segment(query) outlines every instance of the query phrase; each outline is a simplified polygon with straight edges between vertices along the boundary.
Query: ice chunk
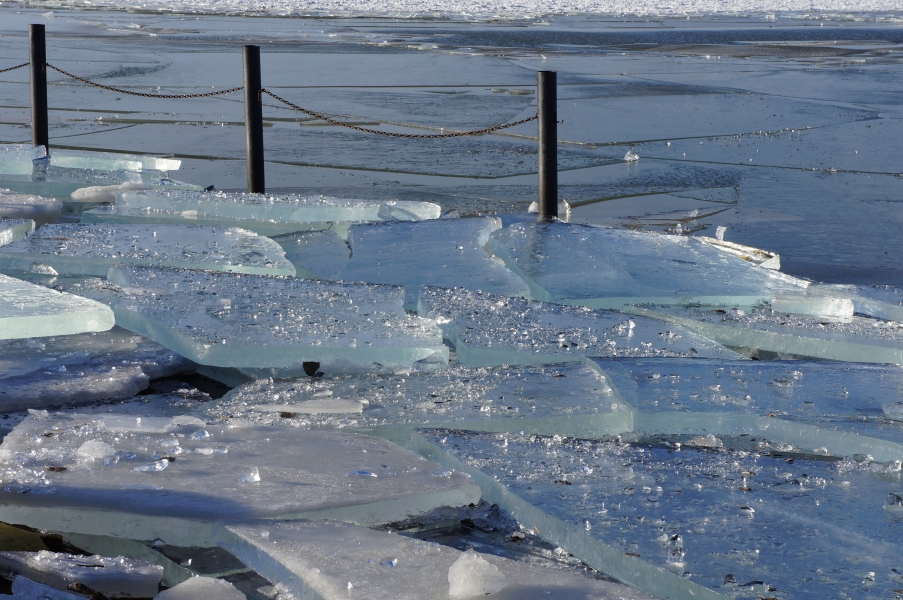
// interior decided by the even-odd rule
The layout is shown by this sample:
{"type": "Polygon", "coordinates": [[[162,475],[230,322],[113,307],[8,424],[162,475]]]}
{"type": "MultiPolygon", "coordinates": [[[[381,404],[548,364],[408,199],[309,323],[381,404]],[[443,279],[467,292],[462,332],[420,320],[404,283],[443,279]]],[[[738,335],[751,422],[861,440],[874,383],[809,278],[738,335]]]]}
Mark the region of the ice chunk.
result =
{"type": "Polygon", "coordinates": [[[33,170],[33,161],[42,158],[46,155],[46,148],[42,146],[33,147],[29,145],[15,144],[4,144],[0,146],[0,174],[7,175],[31,175],[33,170]]]}
{"type": "Polygon", "coordinates": [[[42,551],[36,552],[0,552],[0,571],[5,575],[12,573],[19,574],[31,580],[63,591],[71,584],[79,583],[94,591],[113,598],[150,598],[157,593],[163,574],[163,567],[145,562],[122,557],[110,558],[98,556],[85,556],[42,551]]]}
{"type": "Polygon", "coordinates": [[[468,549],[449,567],[448,574],[449,591],[448,595],[454,598],[463,598],[496,594],[508,585],[508,581],[496,566],[486,561],[472,549],[468,549]]]}
{"type": "Polygon", "coordinates": [[[0,339],[34,338],[39,337],[72,334],[93,331],[106,331],[114,325],[114,314],[108,307],[91,300],[45,288],[0,274],[0,339]]]}
{"type": "Polygon", "coordinates": [[[231,272],[277,275],[295,275],[294,267],[285,258],[281,247],[267,238],[241,229],[200,226],[150,225],[51,224],[43,227],[24,240],[0,247],[0,268],[26,270],[34,261],[48,265],[61,274],[104,276],[113,264],[137,264],[182,267],[231,272]]]}
{"type": "Polygon", "coordinates": [[[700,336],[679,328],[668,328],[655,319],[633,317],[612,311],[603,311],[451,289],[427,288],[420,294],[418,313],[439,323],[445,337],[454,347],[459,360],[470,367],[506,364],[533,364],[557,362],[583,356],[612,357],[635,356],[740,357],[733,352],[700,336]]]}
{"type": "Polygon", "coordinates": [[[872,286],[812,284],[806,293],[810,295],[851,298],[856,312],[890,321],[903,322],[903,290],[892,286],[872,286]]]}
{"type": "Polygon", "coordinates": [[[35,222],[30,219],[12,219],[0,218],[0,247],[4,246],[23,239],[28,235],[34,232],[35,228],[35,222]]]}
{"type": "Polygon", "coordinates": [[[627,304],[646,303],[677,305],[694,304],[747,307],[761,301],[768,302],[774,294],[799,293],[805,290],[808,282],[756,266],[691,237],[665,235],[555,222],[551,223],[516,224],[493,233],[487,246],[528,284],[531,296],[537,300],[587,306],[591,308],[620,308],[627,304]]]}
{"type": "Polygon", "coordinates": [[[153,600],[246,600],[245,594],[240,591],[227,581],[208,577],[193,577],[156,595],[153,600]]]}
{"type": "Polygon", "coordinates": [[[12,585],[12,596],[13,600],[84,600],[84,596],[62,591],[52,587],[35,582],[21,575],[14,577],[12,585]]]}
{"type": "Polygon", "coordinates": [[[60,168],[111,171],[137,171],[146,170],[166,172],[180,169],[181,161],[177,159],[125,154],[99,152],[93,151],[78,151],[54,149],[50,159],[50,166],[60,168]]]}
{"type": "Polygon", "coordinates": [[[771,309],[776,312],[821,317],[849,322],[852,318],[854,313],[854,302],[847,298],[838,298],[825,296],[803,295],[794,295],[792,296],[774,296],[771,301],[771,309]]]}
{"type": "Polygon", "coordinates": [[[716,238],[712,238],[704,236],[698,236],[697,239],[713,246],[729,254],[731,254],[758,266],[778,271],[780,270],[780,256],[776,253],[726,241],[723,238],[726,228],[724,227],[718,227],[716,231],[716,238]]]}
{"type": "Polygon", "coordinates": [[[38,195],[17,193],[7,189],[0,189],[0,218],[19,219],[32,219],[38,226],[56,221],[59,217],[63,204],[57,199],[38,195]]]}
{"type": "MultiPolygon", "coordinates": [[[[571,210],[571,206],[567,200],[559,199],[557,208],[558,212],[557,218],[563,222],[567,222],[570,220],[571,210]]],[[[528,213],[539,213],[539,203],[535,201],[528,206],[528,213]]]]}
{"type": "Polygon", "coordinates": [[[34,412],[4,438],[0,451],[0,466],[4,473],[0,497],[0,518],[6,522],[32,524],[55,530],[144,539],[160,539],[175,545],[212,545],[212,521],[235,522],[258,518],[337,518],[364,523],[383,523],[426,512],[444,504],[463,505],[479,500],[479,493],[469,476],[453,473],[441,478],[435,475],[439,466],[387,441],[370,437],[330,431],[308,431],[280,427],[230,426],[228,420],[202,427],[208,437],[193,436],[203,422],[191,418],[137,417],[133,415],[34,412]],[[120,460],[83,460],[78,451],[87,440],[112,446],[120,460]],[[376,477],[361,478],[347,475],[362,470],[380,474],[376,477]],[[260,480],[250,484],[240,481],[249,472],[260,480]],[[211,453],[197,451],[211,447],[211,453]]]}
{"type": "Polygon", "coordinates": [[[70,194],[70,202],[98,204],[105,203],[115,203],[117,194],[126,191],[141,191],[153,189],[151,186],[142,182],[127,182],[122,184],[103,186],[91,186],[77,189],[70,194]]]}
{"type": "Polygon", "coordinates": [[[493,572],[490,586],[480,586],[484,592],[492,590],[492,600],[584,600],[595,599],[652,600],[647,594],[623,585],[557,570],[543,568],[488,554],[464,553],[451,547],[337,522],[320,521],[287,523],[270,521],[251,525],[235,525],[227,527],[230,534],[221,545],[270,581],[279,582],[298,598],[313,594],[325,600],[337,600],[350,597],[365,600],[443,600],[449,599],[450,569],[459,570],[462,557],[465,565],[476,563],[493,572]],[[507,579],[507,586],[500,589],[498,583],[507,579]]]}
{"type": "Polygon", "coordinates": [[[491,217],[461,219],[445,219],[416,223],[383,224],[353,227],[349,230],[348,239],[352,258],[339,274],[339,278],[346,281],[361,281],[405,286],[407,307],[416,308],[417,295],[421,286],[461,287],[509,296],[524,296],[527,292],[526,286],[516,275],[494,260],[483,248],[492,232],[501,228],[501,220],[491,217]]]}
{"type": "Polygon", "coordinates": [[[296,276],[333,280],[339,279],[339,275],[348,262],[350,255],[350,250],[346,242],[339,234],[332,230],[324,230],[288,234],[271,237],[284,249],[286,258],[296,267],[296,276]]]}
{"type": "Polygon", "coordinates": [[[170,269],[131,267],[114,267],[108,275],[121,289],[103,282],[79,284],[70,287],[113,306],[119,325],[151,338],[197,363],[223,367],[276,368],[303,376],[307,370],[374,369],[411,368],[415,362],[425,360],[447,361],[447,348],[442,344],[440,331],[432,321],[406,314],[402,307],[403,289],[387,286],[344,285],[289,278],[251,276],[170,269]]]}
{"type": "Polygon", "coordinates": [[[625,154],[625,155],[623,160],[627,162],[633,162],[638,161],[640,157],[631,149],[625,154]]]}

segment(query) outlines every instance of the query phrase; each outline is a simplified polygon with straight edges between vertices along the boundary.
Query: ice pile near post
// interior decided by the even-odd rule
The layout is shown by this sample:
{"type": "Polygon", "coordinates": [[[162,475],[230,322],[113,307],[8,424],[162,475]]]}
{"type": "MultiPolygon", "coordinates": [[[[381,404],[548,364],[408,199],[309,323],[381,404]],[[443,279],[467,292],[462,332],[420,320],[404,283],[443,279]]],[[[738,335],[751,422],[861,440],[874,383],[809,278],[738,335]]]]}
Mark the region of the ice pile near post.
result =
{"type": "Polygon", "coordinates": [[[418,313],[439,323],[446,340],[454,346],[459,361],[468,366],[484,366],[506,364],[543,364],[587,356],[598,357],[646,357],[665,356],[739,358],[735,353],[716,343],[679,327],[670,327],[659,320],[606,311],[478,293],[457,289],[426,288],[419,295],[418,313]]]}
{"type": "Polygon", "coordinates": [[[281,247],[270,239],[241,229],[203,226],[92,224],[52,224],[43,227],[23,240],[0,247],[0,268],[28,272],[35,264],[48,266],[59,274],[87,275],[104,277],[111,266],[119,264],[153,265],[202,269],[217,271],[277,275],[295,275],[294,267],[285,258],[281,247]]]}
{"type": "Polygon", "coordinates": [[[288,195],[275,195],[226,192],[204,192],[153,190],[149,191],[125,191],[117,194],[115,203],[86,212],[82,217],[83,222],[172,223],[191,223],[241,227],[265,235],[276,235],[298,231],[327,229],[337,227],[344,232],[351,223],[367,221],[414,221],[439,218],[441,208],[433,203],[414,201],[374,201],[288,195]]]}

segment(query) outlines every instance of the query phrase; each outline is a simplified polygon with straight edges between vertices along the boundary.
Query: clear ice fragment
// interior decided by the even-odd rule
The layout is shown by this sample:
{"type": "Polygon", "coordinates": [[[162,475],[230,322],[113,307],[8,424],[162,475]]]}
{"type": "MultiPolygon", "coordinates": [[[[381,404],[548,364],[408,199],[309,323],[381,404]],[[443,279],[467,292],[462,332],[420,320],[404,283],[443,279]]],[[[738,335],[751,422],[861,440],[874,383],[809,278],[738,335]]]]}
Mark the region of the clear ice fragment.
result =
{"type": "Polygon", "coordinates": [[[0,247],[16,242],[23,239],[34,232],[35,228],[35,222],[30,219],[16,219],[0,218],[0,247]]]}
{"type": "Polygon", "coordinates": [[[776,253],[723,240],[726,227],[718,227],[716,231],[716,238],[712,238],[704,236],[697,236],[696,239],[709,244],[722,251],[731,254],[751,263],[758,266],[776,271],[780,271],[780,255],[776,253]]]}
{"type": "Polygon", "coordinates": [[[773,297],[771,301],[771,309],[776,312],[811,316],[848,321],[852,319],[854,312],[854,302],[847,298],[839,298],[826,296],[804,295],[783,295],[773,297]]]}
{"type": "Polygon", "coordinates": [[[228,581],[209,577],[192,577],[185,581],[154,596],[154,600],[246,600],[246,596],[228,581]]]}
{"type": "Polygon", "coordinates": [[[60,168],[105,171],[140,171],[145,170],[166,172],[180,169],[181,160],[147,156],[89,151],[78,151],[54,149],[50,158],[50,166],[60,168]]]}
{"type": "Polygon", "coordinates": [[[77,189],[70,194],[69,201],[73,203],[98,204],[110,204],[115,203],[117,194],[127,191],[141,191],[153,189],[150,185],[140,182],[126,182],[121,184],[102,186],[90,186],[77,189]]]}
{"type": "Polygon", "coordinates": [[[492,595],[502,590],[508,585],[508,581],[496,566],[486,561],[472,549],[468,549],[449,567],[448,574],[449,589],[448,596],[455,598],[465,598],[479,596],[492,595]]]}
{"type": "Polygon", "coordinates": [[[62,209],[62,203],[54,198],[30,194],[17,193],[7,189],[0,189],[0,218],[15,219],[32,219],[38,226],[57,221],[62,209]]]}

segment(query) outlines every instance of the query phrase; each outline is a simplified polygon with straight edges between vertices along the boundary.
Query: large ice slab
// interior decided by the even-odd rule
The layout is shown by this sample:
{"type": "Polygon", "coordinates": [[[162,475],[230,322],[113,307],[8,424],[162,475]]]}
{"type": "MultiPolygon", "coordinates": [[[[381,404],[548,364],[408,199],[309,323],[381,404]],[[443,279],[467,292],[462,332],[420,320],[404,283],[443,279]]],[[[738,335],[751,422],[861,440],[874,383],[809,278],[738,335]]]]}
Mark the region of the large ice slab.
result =
{"type": "Polygon", "coordinates": [[[487,246],[527,283],[532,297],[537,300],[587,306],[591,308],[620,308],[626,304],[649,303],[676,305],[695,303],[705,305],[747,307],[781,293],[799,293],[805,290],[807,282],[755,265],[694,238],[563,223],[513,224],[492,234],[487,246]]]}
{"type": "Polygon", "coordinates": [[[16,174],[31,175],[33,168],[33,161],[42,158],[46,155],[46,148],[43,146],[32,147],[31,145],[17,144],[4,144],[0,146],[0,175],[11,175],[16,174]]]}
{"type": "Polygon", "coordinates": [[[445,337],[454,347],[459,360],[470,367],[506,364],[536,364],[562,361],[584,356],[603,357],[641,357],[666,356],[740,358],[737,354],[716,343],[681,328],[665,326],[661,321],[614,312],[540,302],[456,289],[426,288],[419,295],[418,313],[439,323],[445,337]]]}
{"type": "Polygon", "coordinates": [[[406,314],[402,307],[403,289],[389,286],[333,284],[290,278],[238,275],[173,269],[117,267],[110,270],[110,283],[96,281],[67,287],[112,306],[118,324],[147,337],[198,363],[212,366],[281,369],[283,375],[305,375],[304,363],[317,363],[324,372],[337,370],[410,369],[417,361],[447,363],[448,350],[442,343],[441,332],[432,321],[406,314]]]}
{"type": "Polygon", "coordinates": [[[229,526],[230,538],[220,544],[271,581],[278,581],[298,598],[311,597],[334,600],[352,597],[364,600],[444,600],[450,597],[485,597],[486,589],[491,591],[491,598],[501,600],[543,600],[550,598],[565,600],[652,600],[652,596],[626,586],[556,570],[530,566],[516,561],[488,554],[477,554],[389,533],[370,530],[342,523],[319,521],[286,523],[270,521],[258,524],[229,526]],[[468,585],[452,587],[451,580],[458,570],[462,571],[468,585]],[[452,569],[457,561],[462,561],[454,573],[452,569]],[[491,581],[494,585],[484,588],[491,581]]]}
{"type": "Polygon", "coordinates": [[[57,530],[142,539],[159,539],[175,545],[196,546],[211,545],[215,522],[236,522],[259,518],[335,518],[362,523],[380,523],[407,518],[446,504],[463,505],[479,500],[479,491],[468,476],[446,470],[386,440],[351,434],[272,427],[235,427],[226,422],[211,426],[190,417],[137,417],[133,415],[32,412],[0,445],[0,465],[4,473],[0,497],[0,520],[57,530]]]}
{"type": "Polygon", "coordinates": [[[35,222],[30,219],[9,219],[0,217],[0,247],[4,246],[23,239],[28,235],[34,232],[35,228],[35,222]]]}
{"type": "MultiPolygon", "coordinates": [[[[833,597],[843,588],[852,598],[889,595],[898,583],[898,541],[903,533],[903,521],[895,517],[893,501],[899,485],[899,465],[884,465],[851,458],[836,462],[813,456],[719,449],[714,443],[693,448],[655,444],[653,440],[597,442],[507,434],[456,433],[442,430],[428,435],[435,447],[456,458],[441,463],[448,465],[463,463],[480,470],[483,489],[495,488],[488,501],[500,501],[525,526],[539,528],[541,535],[611,575],[650,589],[668,584],[664,570],[680,576],[692,572],[692,581],[725,594],[746,597],[784,595],[801,599],[833,597]],[[641,561],[659,572],[643,582],[636,579],[649,570],[638,566],[641,561]]],[[[676,598],[706,597],[705,590],[688,594],[679,578],[673,577],[668,596],[676,598]]]]}
{"type": "Polygon", "coordinates": [[[54,149],[50,157],[50,166],[57,167],[75,169],[110,171],[138,171],[147,170],[163,172],[178,170],[181,165],[181,160],[169,158],[162,158],[143,155],[124,154],[103,152],[54,149]]]}
{"type": "Polygon", "coordinates": [[[349,230],[348,241],[351,251],[351,259],[338,276],[345,281],[361,281],[405,286],[407,306],[415,307],[421,286],[460,287],[508,296],[522,296],[528,293],[522,280],[495,260],[483,249],[491,233],[501,228],[501,220],[493,217],[463,219],[445,219],[416,223],[383,224],[356,226],[349,230]]]}
{"type": "Polygon", "coordinates": [[[351,253],[347,243],[338,232],[331,230],[306,231],[275,236],[271,238],[283,248],[286,258],[296,267],[296,276],[332,280],[338,280],[342,270],[348,263],[351,253]]]}
{"type": "Polygon", "coordinates": [[[57,220],[62,209],[62,204],[58,199],[32,194],[24,194],[13,192],[7,189],[0,189],[0,218],[17,219],[31,219],[38,225],[53,222],[57,220]]]}
{"type": "Polygon", "coordinates": [[[168,266],[231,272],[276,275],[295,275],[294,267],[285,258],[281,247],[267,238],[242,229],[201,226],[156,225],[51,224],[43,227],[23,240],[0,247],[0,269],[29,271],[34,263],[46,265],[61,274],[104,276],[113,264],[130,264],[168,266]]]}
{"type": "Polygon", "coordinates": [[[7,577],[11,574],[21,575],[30,580],[61,590],[66,590],[69,585],[78,584],[111,598],[150,598],[157,594],[163,574],[163,567],[122,557],[109,558],[100,556],[87,556],[42,551],[38,552],[0,552],[0,573],[7,577]]]}
{"type": "Polygon", "coordinates": [[[289,195],[274,195],[227,192],[200,192],[151,190],[147,191],[128,191],[117,194],[116,204],[90,211],[83,219],[99,222],[199,223],[238,226],[269,235],[305,230],[329,229],[334,224],[368,221],[414,221],[439,218],[441,208],[433,203],[414,201],[375,201],[289,195]]]}
{"type": "Polygon", "coordinates": [[[808,295],[846,298],[852,301],[855,312],[890,321],[903,322],[903,289],[893,286],[881,285],[863,286],[865,285],[820,284],[809,286],[808,295]]]}
{"type": "Polygon", "coordinates": [[[522,430],[531,432],[589,437],[621,433],[632,429],[632,414],[629,405],[621,399],[603,372],[591,363],[573,363],[543,366],[482,368],[478,369],[459,367],[401,375],[381,374],[312,378],[283,381],[262,380],[239,386],[216,403],[204,404],[194,415],[212,424],[224,418],[248,423],[306,428],[356,428],[360,429],[409,428],[426,424],[484,431],[522,430]]]}
{"type": "Polygon", "coordinates": [[[114,315],[108,307],[91,300],[73,295],[52,290],[0,274],[0,339],[14,339],[64,335],[94,331],[106,331],[114,325],[114,315]]]}

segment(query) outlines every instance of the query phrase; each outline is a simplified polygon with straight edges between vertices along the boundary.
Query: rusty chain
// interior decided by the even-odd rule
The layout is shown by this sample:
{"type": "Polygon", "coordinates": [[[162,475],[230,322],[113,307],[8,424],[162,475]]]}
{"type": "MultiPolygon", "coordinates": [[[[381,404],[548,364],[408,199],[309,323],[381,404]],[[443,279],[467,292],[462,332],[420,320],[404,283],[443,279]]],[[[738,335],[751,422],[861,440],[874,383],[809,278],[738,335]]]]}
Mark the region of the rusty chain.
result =
{"type": "Polygon", "coordinates": [[[30,61],[22,64],[7,68],[0,70],[0,73],[3,73],[25,67],[30,65],[30,61]]]}
{"type": "Polygon", "coordinates": [[[505,129],[538,119],[536,115],[514,122],[477,130],[444,134],[410,134],[387,132],[353,125],[336,120],[319,113],[305,109],[283,98],[264,88],[261,93],[266,94],[288,106],[303,113],[326,122],[361,132],[399,138],[418,139],[428,139],[449,138],[479,135],[505,129]]]}
{"type": "Polygon", "coordinates": [[[106,90],[133,96],[169,99],[182,99],[207,97],[231,93],[242,90],[243,86],[235,87],[223,90],[196,94],[183,94],[171,95],[136,92],[99,84],[73,74],[47,63],[46,66],[64,75],[89,85],[106,90]]]}

